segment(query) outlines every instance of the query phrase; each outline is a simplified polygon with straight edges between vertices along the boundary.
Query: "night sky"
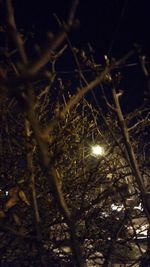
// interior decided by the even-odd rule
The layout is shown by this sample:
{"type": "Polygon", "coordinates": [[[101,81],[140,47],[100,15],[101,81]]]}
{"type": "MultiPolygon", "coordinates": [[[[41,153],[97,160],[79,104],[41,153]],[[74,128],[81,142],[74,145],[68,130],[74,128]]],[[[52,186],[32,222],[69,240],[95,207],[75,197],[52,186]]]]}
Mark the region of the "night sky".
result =
{"type": "MultiPolygon", "coordinates": [[[[150,45],[149,30],[150,23],[149,6],[149,0],[92,0],[80,0],[80,4],[77,11],[76,17],[79,19],[80,23],[79,27],[71,32],[70,39],[74,46],[86,49],[88,43],[90,43],[94,50],[94,56],[97,63],[102,64],[104,54],[108,54],[112,57],[118,58],[130,51],[135,43],[141,45],[143,53],[147,56],[147,61],[149,61],[149,49],[150,45]]],[[[41,44],[46,41],[46,33],[49,31],[56,33],[59,29],[58,25],[54,16],[54,12],[62,20],[66,20],[71,6],[71,0],[56,0],[52,1],[44,0],[15,0],[13,2],[15,13],[16,21],[19,29],[23,28],[26,31],[34,31],[36,40],[41,44]]],[[[144,97],[145,82],[140,69],[139,66],[126,69],[123,74],[125,78],[123,87],[128,88],[126,90],[125,99],[126,105],[130,106],[130,102],[134,103],[135,107],[139,105],[142,101],[144,97]]],[[[129,63],[137,62],[139,60],[136,57],[132,57],[129,63]]],[[[130,112],[130,107],[126,109],[130,112]]],[[[68,67],[69,65],[69,57],[68,59],[68,67]]]]}
{"type": "MultiPolygon", "coordinates": [[[[130,50],[135,42],[142,45],[147,54],[150,46],[149,29],[150,21],[149,10],[149,0],[97,0],[80,0],[80,4],[77,13],[77,17],[80,21],[80,27],[71,34],[72,39],[75,43],[75,44],[83,46],[90,42],[95,49],[97,53],[102,54],[110,52],[114,55],[119,55],[130,50]]],[[[54,18],[53,14],[56,13],[60,19],[66,19],[72,0],[56,0],[52,1],[44,0],[24,0],[20,1],[17,0],[13,1],[15,9],[16,18],[19,26],[31,30],[31,25],[37,32],[43,34],[47,31],[54,31],[58,29],[56,21],[54,18]]]]}

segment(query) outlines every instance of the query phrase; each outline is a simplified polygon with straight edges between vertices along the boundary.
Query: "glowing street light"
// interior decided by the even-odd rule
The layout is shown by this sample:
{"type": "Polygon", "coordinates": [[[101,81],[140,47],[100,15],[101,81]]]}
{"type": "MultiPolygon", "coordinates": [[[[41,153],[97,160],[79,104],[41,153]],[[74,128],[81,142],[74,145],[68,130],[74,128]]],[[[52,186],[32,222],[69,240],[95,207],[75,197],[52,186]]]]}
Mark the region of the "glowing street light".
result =
{"type": "Polygon", "coordinates": [[[102,147],[98,145],[94,145],[93,147],[92,145],[92,155],[96,156],[100,156],[104,155],[104,151],[103,147],[102,147]]]}

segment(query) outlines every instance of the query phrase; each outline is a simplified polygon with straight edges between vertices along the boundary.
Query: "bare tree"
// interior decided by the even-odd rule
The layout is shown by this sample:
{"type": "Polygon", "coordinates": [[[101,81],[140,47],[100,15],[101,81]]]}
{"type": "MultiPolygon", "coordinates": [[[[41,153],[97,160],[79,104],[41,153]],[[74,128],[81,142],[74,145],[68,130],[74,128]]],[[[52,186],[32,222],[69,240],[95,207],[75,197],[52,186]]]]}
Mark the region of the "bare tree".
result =
{"type": "Polygon", "coordinates": [[[61,32],[51,40],[44,52],[39,54],[35,61],[28,58],[26,50],[26,43],[17,29],[11,1],[7,0],[5,3],[7,23],[5,32],[15,47],[13,51],[8,47],[3,47],[2,51],[0,71],[1,79],[0,83],[1,121],[1,168],[0,193],[1,201],[0,206],[1,266],[5,263],[21,266],[47,266],[51,264],[55,266],[107,266],[116,261],[124,263],[131,261],[140,262],[144,251],[149,251],[149,236],[144,240],[145,244],[141,243],[139,238],[140,232],[146,231],[149,227],[149,162],[147,158],[149,151],[149,142],[147,134],[149,129],[149,112],[148,101],[130,114],[123,115],[120,100],[124,93],[119,90],[120,80],[118,69],[135,51],[130,52],[121,59],[109,61],[105,55],[105,63],[102,69],[98,67],[91,55],[72,46],[68,34],[75,24],[75,12],[79,1],[74,1],[67,22],[61,25],[61,32]],[[75,62],[76,76],[67,81],[56,71],[56,62],[61,59],[64,51],[71,51],[75,62]],[[96,156],[92,151],[92,147],[97,144],[102,147],[103,153],[96,156]],[[94,88],[98,87],[104,103],[100,108],[94,88]],[[91,81],[84,73],[85,66],[89,68],[92,74],[91,81]],[[95,101],[94,106],[88,99],[89,92],[95,101]],[[110,89],[109,100],[105,91],[106,87],[110,89]],[[146,141],[143,147],[143,137],[146,141]],[[75,86],[75,93],[71,93],[75,86]]]}

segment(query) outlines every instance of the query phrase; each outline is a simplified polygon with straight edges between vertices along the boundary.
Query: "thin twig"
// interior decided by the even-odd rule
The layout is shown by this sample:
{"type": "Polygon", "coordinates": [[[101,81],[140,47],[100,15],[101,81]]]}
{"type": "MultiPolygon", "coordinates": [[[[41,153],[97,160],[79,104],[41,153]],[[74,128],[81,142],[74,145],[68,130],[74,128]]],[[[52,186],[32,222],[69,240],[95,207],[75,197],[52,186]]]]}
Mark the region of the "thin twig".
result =
{"type": "Polygon", "coordinates": [[[105,80],[106,74],[107,74],[112,70],[113,70],[115,66],[117,66],[126,60],[133,54],[133,51],[131,51],[121,59],[120,59],[116,62],[111,64],[110,66],[106,66],[105,70],[101,72],[101,73],[96,79],[92,81],[84,87],[78,89],[75,95],[72,96],[66,105],[63,109],[63,110],[59,112],[56,116],[43,131],[43,136],[47,136],[59,122],[60,120],[64,118],[67,113],[78,103],[79,103],[83,96],[86,94],[101,83],[105,80]]]}

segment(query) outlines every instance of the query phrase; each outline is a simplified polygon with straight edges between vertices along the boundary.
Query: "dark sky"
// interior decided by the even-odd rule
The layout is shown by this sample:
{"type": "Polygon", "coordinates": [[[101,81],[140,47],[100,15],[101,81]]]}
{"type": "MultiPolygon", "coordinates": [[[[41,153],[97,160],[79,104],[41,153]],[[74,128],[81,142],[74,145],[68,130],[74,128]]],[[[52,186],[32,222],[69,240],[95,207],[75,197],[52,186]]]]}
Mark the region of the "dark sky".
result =
{"type": "MultiPolygon", "coordinates": [[[[150,46],[149,29],[150,22],[149,7],[149,0],[92,0],[80,0],[80,4],[77,13],[77,17],[80,21],[80,27],[71,36],[75,43],[82,46],[89,42],[93,45],[96,50],[103,54],[109,51],[113,54],[119,55],[131,49],[134,43],[138,43],[142,45],[147,53],[150,46]]],[[[15,0],[14,3],[18,24],[21,26],[30,30],[33,25],[37,32],[42,34],[48,30],[57,30],[57,24],[52,14],[55,13],[62,19],[66,19],[71,5],[71,0],[29,0],[15,0]]]]}

